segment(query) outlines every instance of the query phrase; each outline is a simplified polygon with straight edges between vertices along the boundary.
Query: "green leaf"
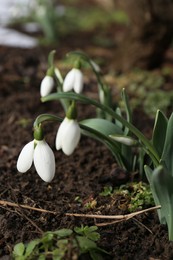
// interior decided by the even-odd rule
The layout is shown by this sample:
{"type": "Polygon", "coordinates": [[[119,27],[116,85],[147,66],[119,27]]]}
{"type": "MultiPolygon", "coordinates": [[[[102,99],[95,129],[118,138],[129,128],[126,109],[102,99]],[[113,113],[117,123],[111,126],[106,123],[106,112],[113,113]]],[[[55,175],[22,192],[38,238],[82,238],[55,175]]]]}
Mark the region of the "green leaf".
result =
{"type": "Polygon", "coordinates": [[[94,232],[98,230],[98,227],[96,226],[82,226],[80,227],[75,227],[74,230],[75,232],[88,238],[89,239],[91,239],[93,241],[98,241],[96,240],[100,239],[100,234],[98,232],[94,232]]]}
{"type": "Polygon", "coordinates": [[[105,186],[103,191],[98,194],[101,196],[107,196],[112,195],[112,192],[113,190],[112,186],[105,186]]]}
{"type": "Polygon", "coordinates": [[[74,230],[77,234],[84,235],[84,226],[82,224],[81,227],[74,227],[74,230]]]}
{"type": "Polygon", "coordinates": [[[100,238],[100,234],[97,232],[90,232],[92,233],[87,233],[86,237],[93,241],[98,241],[100,238]]]}
{"type": "Polygon", "coordinates": [[[71,229],[67,229],[66,228],[62,229],[52,232],[57,235],[61,238],[70,236],[73,232],[71,229]]]}
{"type": "MultiPolygon", "coordinates": [[[[151,168],[149,166],[145,165],[144,168],[146,175],[147,178],[150,185],[151,190],[153,195],[154,200],[156,205],[160,205],[160,201],[156,191],[155,188],[155,186],[153,184],[153,172],[151,168]]],[[[163,214],[162,216],[162,213],[160,209],[157,210],[159,216],[160,222],[165,224],[165,219],[163,214]]]]}
{"type": "Polygon", "coordinates": [[[16,256],[23,256],[23,254],[24,256],[25,246],[22,242],[17,244],[14,246],[13,254],[16,256]]]}
{"type": "Polygon", "coordinates": [[[169,175],[173,176],[173,113],[172,113],[168,121],[167,129],[166,133],[166,137],[164,145],[163,152],[161,159],[165,165],[167,169],[169,175]]]}
{"type": "MultiPolygon", "coordinates": [[[[101,128],[101,123],[100,125],[100,131],[96,130],[95,127],[96,127],[94,121],[95,121],[95,119],[87,119],[89,120],[83,120],[80,124],[81,129],[83,134],[100,141],[100,142],[104,143],[105,146],[107,146],[115,157],[120,166],[124,167],[124,160],[122,157],[120,147],[121,149],[121,145],[113,140],[108,136],[108,134],[111,130],[105,127],[101,128]],[[90,127],[88,126],[89,124],[90,126],[90,127]]],[[[101,119],[97,119],[96,118],[96,121],[100,123],[105,121],[107,120],[101,119]]],[[[114,126],[114,124],[113,124],[108,121],[108,125],[114,126]]],[[[115,130],[116,126],[115,127],[112,131],[115,130]]],[[[97,126],[98,128],[98,125],[97,126]]]]}
{"type": "Polygon", "coordinates": [[[36,246],[40,243],[40,239],[35,239],[37,240],[34,240],[28,243],[26,247],[26,251],[25,256],[29,256],[34,250],[36,246]]]}
{"type": "Polygon", "coordinates": [[[49,231],[47,232],[45,232],[44,235],[41,240],[42,243],[46,243],[52,240],[54,236],[53,232],[49,231]]]}
{"type": "Polygon", "coordinates": [[[165,141],[167,127],[168,121],[165,115],[159,110],[158,110],[156,114],[154,127],[153,130],[153,134],[152,141],[154,146],[158,152],[158,153],[161,158],[162,152],[163,154],[163,149],[165,141]]]}
{"type": "Polygon", "coordinates": [[[85,228],[87,231],[87,233],[90,233],[95,231],[99,229],[98,228],[97,226],[86,226],[85,228]]]}
{"type": "Polygon", "coordinates": [[[95,242],[93,241],[92,241],[86,237],[80,236],[76,236],[76,238],[79,244],[80,248],[82,252],[88,252],[90,249],[97,248],[97,246],[95,242]]]}
{"type": "Polygon", "coordinates": [[[107,120],[99,118],[92,118],[90,119],[82,120],[80,123],[83,125],[85,125],[98,131],[107,136],[108,136],[112,134],[123,134],[123,133],[121,129],[121,128],[107,120]]]}
{"type": "Polygon", "coordinates": [[[172,242],[173,240],[173,195],[173,177],[170,175],[169,175],[167,171],[164,167],[160,166],[153,171],[152,178],[152,182],[154,190],[160,202],[161,208],[161,215],[165,218],[168,228],[169,238],[172,242]]]}
{"type": "Polygon", "coordinates": [[[129,99],[125,89],[124,87],[122,90],[121,97],[122,95],[122,99],[125,105],[125,108],[127,117],[127,121],[130,122],[132,121],[132,116],[130,107],[129,103],[129,99]]]}
{"type": "Polygon", "coordinates": [[[52,252],[53,256],[53,260],[59,260],[63,259],[64,255],[64,251],[63,253],[60,249],[56,249],[52,252]]]}

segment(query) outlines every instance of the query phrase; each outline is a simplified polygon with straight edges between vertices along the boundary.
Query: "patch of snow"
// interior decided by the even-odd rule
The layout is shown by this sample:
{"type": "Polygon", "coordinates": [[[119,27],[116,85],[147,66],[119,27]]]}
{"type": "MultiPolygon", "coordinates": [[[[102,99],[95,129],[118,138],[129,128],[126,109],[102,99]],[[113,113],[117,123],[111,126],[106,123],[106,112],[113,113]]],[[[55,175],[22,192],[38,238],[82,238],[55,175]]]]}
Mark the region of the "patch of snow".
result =
{"type": "Polygon", "coordinates": [[[26,35],[22,33],[20,33],[14,30],[6,28],[0,28],[0,45],[2,45],[14,47],[25,48],[32,48],[37,46],[38,42],[37,40],[32,37],[26,35]]]}

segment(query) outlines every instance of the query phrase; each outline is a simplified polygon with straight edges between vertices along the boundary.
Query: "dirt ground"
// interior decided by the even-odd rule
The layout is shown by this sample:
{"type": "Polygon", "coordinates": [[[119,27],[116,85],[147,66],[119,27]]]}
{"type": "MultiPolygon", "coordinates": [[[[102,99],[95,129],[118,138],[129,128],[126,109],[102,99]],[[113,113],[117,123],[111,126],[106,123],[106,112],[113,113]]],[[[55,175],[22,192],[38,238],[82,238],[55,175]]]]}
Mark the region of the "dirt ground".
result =
{"type": "MultiPolygon", "coordinates": [[[[36,173],[34,167],[25,174],[18,173],[16,167],[16,161],[21,148],[28,142],[32,140],[32,124],[35,117],[41,113],[50,113],[63,115],[63,111],[58,103],[54,102],[42,104],[40,101],[39,90],[40,82],[45,72],[47,64],[47,56],[48,50],[42,49],[26,50],[0,47],[0,77],[1,81],[0,88],[0,200],[20,204],[25,204],[34,207],[56,211],[55,215],[0,204],[0,259],[10,259],[10,255],[15,244],[21,241],[26,242],[41,235],[41,231],[55,230],[61,228],[71,228],[82,225],[95,225],[94,219],[89,219],[68,217],[64,214],[68,212],[95,214],[106,214],[108,215],[128,213],[119,209],[121,198],[111,197],[101,197],[99,194],[105,186],[111,184],[111,171],[118,168],[110,152],[102,144],[87,137],[83,137],[73,155],[69,157],[65,156],[61,151],[55,151],[54,142],[56,132],[58,128],[58,124],[51,123],[45,126],[46,139],[55,152],[56,160],[56,175],[53,181],[48,184],[43,182],[36,173]],[[98,202],[93,209],[86,209],[85,204],[94,200],[98,202]],[[75,201],[78,195],[82,202],[75,201]]],[[[101,238],[98,245],[110,253],[111,259],[130,260],[158,259],[163,260],[173,259],[173,242],[168,242],[168,235],[166,226],[160,225],[156,212],[152,211],[141,215],[130,220],[120,223],[98,228],[101,238]]],[[[80,117],[89,117],[93,116],[93,110],[85,106],[80,106],[80,117]]],[[[119,181],[114,177],[114,186],[118,185],[119,181]]],[[[126,181],[125,178],[122,183],[126,181]]]]}

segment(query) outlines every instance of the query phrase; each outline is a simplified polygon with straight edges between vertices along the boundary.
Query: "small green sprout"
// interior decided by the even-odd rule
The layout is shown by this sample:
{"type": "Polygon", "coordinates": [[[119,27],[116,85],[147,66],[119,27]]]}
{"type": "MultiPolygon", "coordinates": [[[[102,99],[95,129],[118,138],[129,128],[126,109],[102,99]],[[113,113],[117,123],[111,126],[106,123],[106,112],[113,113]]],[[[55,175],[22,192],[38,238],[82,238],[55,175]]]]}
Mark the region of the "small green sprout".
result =
{"type": "Polygon", "coordinates": [[[107,196],[112,195],[113,190],[112,186],[105,186],[103,191],[98,195],[102,196],[106,196],[105,197],[107,196]]]}
{"type": "Polygon", "coordinates": [[[129,183],[125,185],[123,185],[119,188],[114,191],[117,194],[119,194],[125,197],[128,202],[128,210],[131,212],[133,212],[137,210],[141,210],[150,206],[154,206],[154,201],[152,193],[149,185],[145,183],[141,182],[137,182],[139,183],[129,183]]]}
{"type": "Polygon", "coordinates": [[[94,199],[91,200],[84,204],[84,207],[87,209],[94,209],[96,207],[97,203],[98,202],[94,199]]]}

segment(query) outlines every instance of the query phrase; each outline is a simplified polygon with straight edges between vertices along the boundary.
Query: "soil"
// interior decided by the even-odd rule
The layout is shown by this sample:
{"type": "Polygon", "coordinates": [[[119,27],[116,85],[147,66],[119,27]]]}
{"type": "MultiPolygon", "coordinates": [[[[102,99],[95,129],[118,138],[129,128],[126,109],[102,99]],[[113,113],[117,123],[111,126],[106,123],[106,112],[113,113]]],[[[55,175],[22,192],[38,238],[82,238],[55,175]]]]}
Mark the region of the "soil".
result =
{"type": "MultiPolygon", "coordinates": [[[[53,123],[45,125],[46,140],[52,148],[55,154],[56,160],[56,175],[52,182],[48,184],[42,181],[35,171],[34,166],[25,174],[19,173],[16,168],[16,163],[18,155],[25,144],[33,139],[32,134],[32,124],[37,115],[44,113],[51,113],[63,116],[64,114],[62,109],[58,102],[53,102],[42,104],[40,100],[39,92],[40,82],[44,75],[47,65],[47,55],[49,49],[38,48],[30,50],[26,50],[3,47],[0,47],[0,76],[1,80],[0,89],[0,182],[0,200],[19,204],[23,204],[43,209],[57,211],[56,215],[31,210],[18,207],[11,207],[5,204],[0,206],[0,259],[11,259],[10,256],[15,244],[22,241],[26,242],[40,236],[42,231],[55,230],[62,228],[73,228],[82,224],[87,225],[95,225],[95,220],[93,219],[70,217],[65,215],[66,213],[103,214],[110,215],[127,213],[126,210],[120,209],[120,205],[122,202],[120,197],[102,197],[99,194],[106,185],[118,186],[119,184],[127,182],[128,176],[125,175],[123,179],[119,180],[116,176],[112,177],[112,171],[117,171],[118,167],[110,152],[100,143],[87,137],[83,137],[73,155],[67,157],[60,151],[55,151],[54,142],[55,135],[58,128],[58,124],[53,123]],[[94,201],[95,205],[91,208],[86,208],[85,203],[94,201]],[[78,195],[81,200],[80,202],[75,199],[78,195]]],[[[173,242],[168,241],[168,234],[166,226],[160,225],[156,211],[152,211],[140,215],[130,220],[115,224],[103,227],[99,227],[99,232],[101,236],[98,245],[109,252],[112,259],[135,260],[155,259],[166,260],[173,259],[173,242]]],[[[79,118],[92,117],[94,113],[93,109],[80,104],[79,109],[79,118]]],[[[95,85],[88,83],[88,89],[94,92],[95,85]]],[[[59,53],[64,54],[66,50],[64,47],[59,53]]]]}

